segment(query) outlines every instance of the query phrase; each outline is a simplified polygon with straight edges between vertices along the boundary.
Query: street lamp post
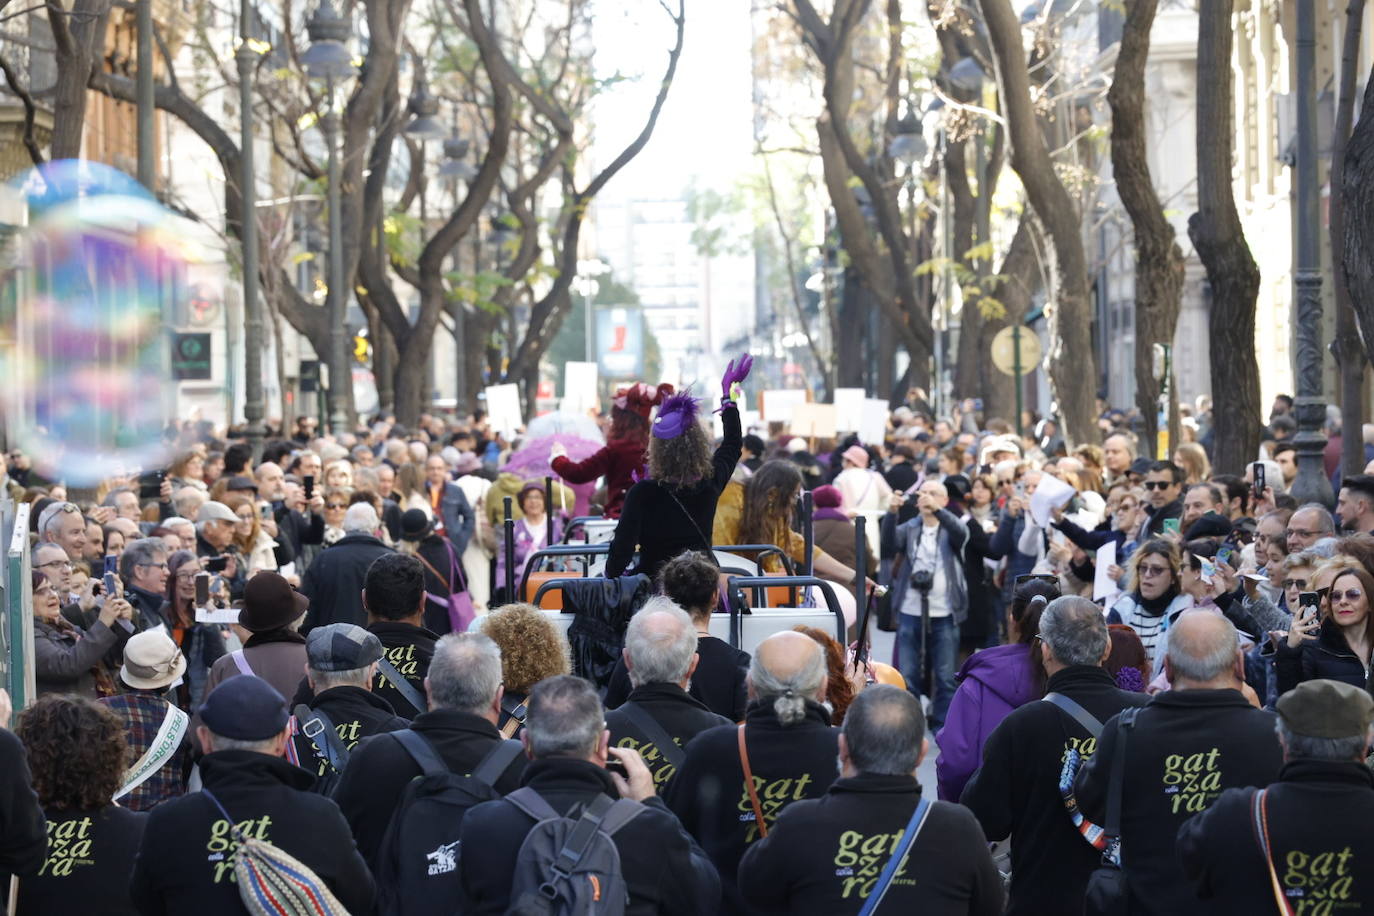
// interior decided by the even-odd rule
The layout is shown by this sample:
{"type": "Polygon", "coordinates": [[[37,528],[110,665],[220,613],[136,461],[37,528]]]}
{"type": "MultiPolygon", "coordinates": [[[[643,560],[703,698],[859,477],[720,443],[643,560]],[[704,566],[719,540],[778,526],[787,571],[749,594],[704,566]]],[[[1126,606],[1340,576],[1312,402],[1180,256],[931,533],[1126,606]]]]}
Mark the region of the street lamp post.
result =
{"type": "Polygon", "coordinates": [[[264,340],[259,284],[252,108],[253,100],[253,72],[256,55],[250,45],[252,18],[251,0],[240,0],[240,45],[236,54],[240,83],[241,153],[240,173],[241,203],[240,238],[242,249],[243,291],[242,295],[245,320],[245,435],[255,463],[259,460],[265,433],[263,425],[264,403],[261,360],[264,340]]]}
{"type": "Polygon", "coordinates": [[[154,105],[152,0],[135,0],[136,59],[136,92],[137,179],[148,191],[155,192],[154,133],[154,105]]]}
{"type": "Polygon", "coordinates": [[[328,351],[326,359],[329,370],[329,427],[336,436],[346,431],[348,416],[345,393],[351,380],[347,359],[345,324],[346,295],[342,245],[342,225],[340,207],[340,168],[337,145],[339,122],[334,98],[336,83],[355,73],[352,56],[344,45],[349,33],[348,22],[334,12],[328,0],[321,0],[306,27],[311,43],[301,60],[309,77],[325,80],[326,110],[320,124],[328,147],[327,172],[327,195],[329,242],[327,297],[328,351]]]}
{"type": "MultiPolygon", "coordinates": [[[[1315,80],[1315,15],[1312,3],[1298,3],[1296,15],[1297,200],[1295,281],[1297,378],[1295,408],[1298,431],[1293,439],[1297,454],[1298,473],[1290,491],[1299,503],[1316,502],[1330,507],[1333,503],[1332,487],[1324,472],[1322,424],[1325,417],[1325,404],[1322,396],[1323,352],[1320,345],[1322,318],[1321,281],[1317,234],[1319,230],[1315,80]]],[[[1359,435],[1359,430],[1346,429],[1343,435],[1359,435]]]]}
{"type": "MultiPolygon", "coordinates": [[[[451,182],[454,200],[455,211],[458,206],[457,187],[459,182],[469,182],[477,175],[477,170],[465,160],[470,147],[469,142],[459,136],[455,125],[453,132],[443,145],[444,161],[438,169],[439,176],[451,182]]],[[[461,418],[467,411],[467,360],[465,334],[466,309],[462,303],[455,303],[452,312],[454,324],[453,336],[455,348],[455,412],[461,418]]],[[[456,246],[453,254],[454,270],[458,269],[458,252],[456,246]]],[[[474,275],[478,266],[474,255],[474,275]]]]}

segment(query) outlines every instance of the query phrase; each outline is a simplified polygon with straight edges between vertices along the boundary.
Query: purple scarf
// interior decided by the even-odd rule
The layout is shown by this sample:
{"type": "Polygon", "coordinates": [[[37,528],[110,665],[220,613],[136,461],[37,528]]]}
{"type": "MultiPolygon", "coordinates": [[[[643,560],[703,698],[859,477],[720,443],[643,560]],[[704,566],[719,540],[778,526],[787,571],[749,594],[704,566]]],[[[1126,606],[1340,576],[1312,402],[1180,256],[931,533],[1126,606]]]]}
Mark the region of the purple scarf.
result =
{"type": "Polygon", "coordinates": [[[813,521],[829,520],[850,521],[849,517],[846,515],[842,509],[829,507],[817,508],[813,510],[813,521]]]}

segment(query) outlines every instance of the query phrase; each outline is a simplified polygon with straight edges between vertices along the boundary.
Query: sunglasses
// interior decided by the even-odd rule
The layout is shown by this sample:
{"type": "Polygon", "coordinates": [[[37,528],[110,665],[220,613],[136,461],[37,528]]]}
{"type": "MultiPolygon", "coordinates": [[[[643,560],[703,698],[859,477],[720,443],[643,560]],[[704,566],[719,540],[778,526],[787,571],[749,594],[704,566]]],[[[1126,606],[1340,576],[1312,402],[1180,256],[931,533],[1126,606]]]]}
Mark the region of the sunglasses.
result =
{"type": "Polygon", "coordinates": [[[1162,575],[1172,573],[1172,567],[1166,566],[1146,565],[1142,564],[1137,568],[1138,574],[1151,576],[1162,575]]]}
{"type": "Polygon", "coordinates": [[[1164,490],[1175,485],[1174,483],[1165,481],[1145,481],[1142,486],[1147,490],[1164,490]]]}
{"type": "Polygon", "coordinates": [[[1307,590],[1308,579],[1285,579],[1281,581],[1281,587],[1285,589],[1296,588],[1303,591],[1307,590]]]}
{"type": "Polygon", "coordinates": [[[1347,601],[1353,603],[1358,601],[1363,596],[1363,591],[1356,589],[1349,589],[1342,592],[1333,592],[1330,596],[1330,600],[1333,604],[1339,601],[1343,598],[1347,601]]]}
{"type": "Polygon", "coordinates": [[[340,503],[328,503],[325,508],[332,510],[346,509],[348,507],[344,504],[340,503]]]}

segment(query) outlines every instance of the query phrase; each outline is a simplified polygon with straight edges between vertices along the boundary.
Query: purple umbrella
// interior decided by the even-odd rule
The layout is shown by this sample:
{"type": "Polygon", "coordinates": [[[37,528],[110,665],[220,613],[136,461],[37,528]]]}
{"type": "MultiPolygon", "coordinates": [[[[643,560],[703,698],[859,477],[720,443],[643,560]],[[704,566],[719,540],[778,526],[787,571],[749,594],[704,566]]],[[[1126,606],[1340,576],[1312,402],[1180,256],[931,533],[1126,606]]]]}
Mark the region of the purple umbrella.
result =
{"type": "MultiPolygon", "coordinates": [[[[601,443],[567,434],[555,434],[525,442],[518,451],[512,453],[508,462],[502,469],[522,478],[541,480],[548,475],[560,480],[550,465],[550,450],[556,442],[564,447],[570,460],[581,461],[593,455],[603,447],[601,443]]],[[[574,491],[575,497],[573,516],[589,515],[591,497],[596,488],[595,483],[578,484],[562,483],[574,491]]]]}

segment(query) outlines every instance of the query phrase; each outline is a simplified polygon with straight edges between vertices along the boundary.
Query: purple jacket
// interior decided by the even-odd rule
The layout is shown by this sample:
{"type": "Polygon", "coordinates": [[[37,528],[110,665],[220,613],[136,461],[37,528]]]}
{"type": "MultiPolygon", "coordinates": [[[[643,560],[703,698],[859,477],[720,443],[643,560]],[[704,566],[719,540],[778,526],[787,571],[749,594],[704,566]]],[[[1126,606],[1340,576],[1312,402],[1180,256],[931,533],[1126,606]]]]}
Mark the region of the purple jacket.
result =
{"type": "Polygon", "coordinates": [[[1010,712],[1039,697],[1030,658],[1030,647],[1022,643],[994,647],[974,653],[964,663],[958,675],[959,684],[949,708],[944,726],[937,737],[939,756],[936,762],[939,799],[957,803],[967,782],[980,765],[983,747],[990,733],[1010,712]]]}

